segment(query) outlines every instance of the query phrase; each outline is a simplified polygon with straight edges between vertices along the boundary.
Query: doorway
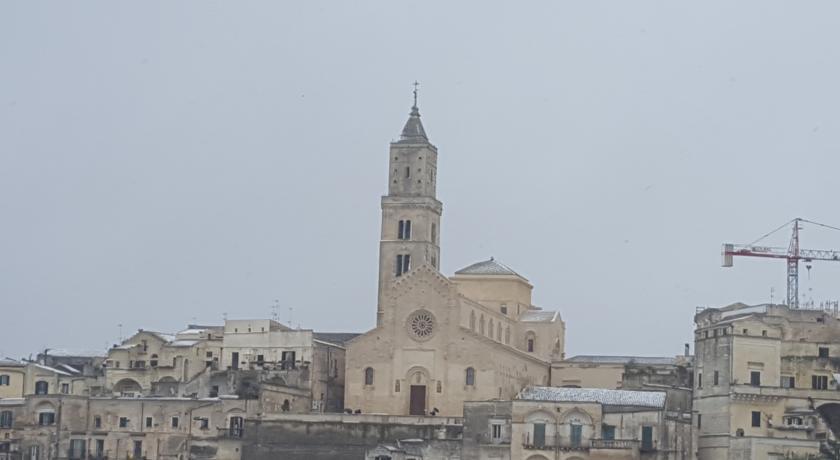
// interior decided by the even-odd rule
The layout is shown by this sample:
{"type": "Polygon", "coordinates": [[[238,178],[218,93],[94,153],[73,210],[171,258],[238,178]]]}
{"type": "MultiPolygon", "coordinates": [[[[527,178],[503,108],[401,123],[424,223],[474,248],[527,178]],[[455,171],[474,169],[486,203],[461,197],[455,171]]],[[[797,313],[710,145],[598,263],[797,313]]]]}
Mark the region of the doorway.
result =
{"type": "Polygon", "coordinates": [[[410,402],[409,415],[426,415],[426,385],[411,385],[410,390],[410,402]]]}

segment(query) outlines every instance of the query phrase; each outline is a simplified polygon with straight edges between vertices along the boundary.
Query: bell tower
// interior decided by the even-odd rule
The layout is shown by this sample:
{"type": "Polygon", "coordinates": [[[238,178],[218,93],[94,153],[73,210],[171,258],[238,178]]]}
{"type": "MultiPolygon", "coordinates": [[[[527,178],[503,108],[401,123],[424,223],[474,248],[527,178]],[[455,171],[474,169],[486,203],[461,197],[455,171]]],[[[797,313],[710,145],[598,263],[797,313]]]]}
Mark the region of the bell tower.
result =
{"type": "Polygon", "coordinates": [[[417,83],[415,83],[414,103],[399,140],[390,144],[389,159],[388,194],[381,199],[382,220],[380,244],[378,304],[377,311],[377,326],[381,326],[383,321],[385,292],[395,280],[417,267],[426,264],[438,270],[440,265],[439,236],[442,205],[436,198],[437,148],[430,143],[421,122],[417,101],[417,83]]]}

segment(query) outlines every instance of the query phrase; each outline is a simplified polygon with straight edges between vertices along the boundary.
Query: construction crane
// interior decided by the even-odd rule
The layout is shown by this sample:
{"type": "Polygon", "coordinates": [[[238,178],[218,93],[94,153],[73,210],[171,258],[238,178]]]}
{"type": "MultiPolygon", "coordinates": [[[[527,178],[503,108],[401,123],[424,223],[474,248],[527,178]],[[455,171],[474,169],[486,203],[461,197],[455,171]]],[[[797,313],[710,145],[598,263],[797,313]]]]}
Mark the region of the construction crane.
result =
{"type": "Polygon", "coordinates": [[[839,231],[840,228],[834,227],[800,218],[795,218],[751,243],[746,245],[732,244],[724,244],[722,252],[722,267],[732,267],[734,256],[759,257],[763,258],[786,259],[787,263],[787,305],[791,308],[799,308],[799,261],[807,262],[807,267],[810,271],[812,261],[829,261],[840,262],[840,251],[826,250],[802,249],[800,245],[800,237],[799,233],[802,228],[801,223],[807,223],[839,231]],[[755,244],[774,233],[790,225],[792,223],[792,236],[788,248],[761,246],[755,244]]]}

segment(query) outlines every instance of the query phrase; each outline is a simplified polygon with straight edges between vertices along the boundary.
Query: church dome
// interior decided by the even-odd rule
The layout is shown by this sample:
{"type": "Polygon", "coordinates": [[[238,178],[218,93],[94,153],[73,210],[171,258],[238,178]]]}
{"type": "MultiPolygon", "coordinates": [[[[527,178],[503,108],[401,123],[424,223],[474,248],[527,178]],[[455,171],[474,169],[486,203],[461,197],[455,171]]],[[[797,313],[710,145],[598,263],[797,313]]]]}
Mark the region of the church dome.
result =
{"type": "Polygon", "coordinates": [[[489,260],[478,262],[461,269],[455,272],[456,275],[510,275],[524,278],[509,267],[497,261],[492,256],[489,260]]]}

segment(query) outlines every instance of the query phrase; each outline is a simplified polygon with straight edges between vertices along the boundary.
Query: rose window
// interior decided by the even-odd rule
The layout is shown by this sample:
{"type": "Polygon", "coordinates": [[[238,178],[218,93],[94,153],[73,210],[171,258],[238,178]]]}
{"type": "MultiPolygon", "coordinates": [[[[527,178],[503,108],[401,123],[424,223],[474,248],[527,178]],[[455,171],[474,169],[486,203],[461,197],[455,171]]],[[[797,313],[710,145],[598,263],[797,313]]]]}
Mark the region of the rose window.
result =
{"type": "Polygon", "coordinates": [[[408,328],[410,333],[418,340],[425,340],[430,338],[434,332],[435,319],[431,312],[420,310],[411,315],[408,320],[408,328]]]}

